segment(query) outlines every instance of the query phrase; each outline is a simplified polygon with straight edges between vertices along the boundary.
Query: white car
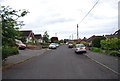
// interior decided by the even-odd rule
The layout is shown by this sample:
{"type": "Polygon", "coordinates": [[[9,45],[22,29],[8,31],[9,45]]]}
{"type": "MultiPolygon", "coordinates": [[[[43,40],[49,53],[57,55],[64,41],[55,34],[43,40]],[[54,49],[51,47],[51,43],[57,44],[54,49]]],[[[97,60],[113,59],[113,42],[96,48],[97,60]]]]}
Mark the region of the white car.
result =
{"type": "Polygon", "coordinates": [[[86,53],[87,52],[86,48],[84,44],[76,44],[75,51],[75,53],[86,53]]]}
{"type": "Polygon", "coordinates": [[[56,46],[59,47],[59,45],[60,44],[56,43],[56,46]]]}
{"type": "Polygon", "coordinates": [[[49,49],[56,49],[57,48],[56,43],[52,43],[49,45],[49,49]]]}

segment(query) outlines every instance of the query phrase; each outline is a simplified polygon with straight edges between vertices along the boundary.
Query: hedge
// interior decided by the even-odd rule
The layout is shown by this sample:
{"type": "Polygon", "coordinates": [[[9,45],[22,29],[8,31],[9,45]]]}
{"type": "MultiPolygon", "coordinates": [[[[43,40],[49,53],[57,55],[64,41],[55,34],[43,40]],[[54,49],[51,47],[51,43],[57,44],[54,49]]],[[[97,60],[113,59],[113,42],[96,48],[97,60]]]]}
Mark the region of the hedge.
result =
{"type": "Polygon", "coordinates": [[[18,54],[19,52],[17,47],[4,46],[2,48],[2,60],[4,60],[9,56],[18,54]]]}
{"type": "Polygon", "coordinates": [[[106,50],[119,50],[120,48],[120,39],[118,38],[109,38],[111,39],[101,40],[100,45],[101,43],[101,48],[105,49],[106,50]]]}

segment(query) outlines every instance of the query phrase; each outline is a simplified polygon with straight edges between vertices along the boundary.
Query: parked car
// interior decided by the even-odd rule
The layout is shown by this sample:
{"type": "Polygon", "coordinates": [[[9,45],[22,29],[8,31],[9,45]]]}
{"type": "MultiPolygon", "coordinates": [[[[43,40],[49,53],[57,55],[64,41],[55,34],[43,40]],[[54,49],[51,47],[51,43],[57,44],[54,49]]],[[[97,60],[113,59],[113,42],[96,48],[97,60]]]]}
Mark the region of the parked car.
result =
{"type": "Polygon", "coordinates": [[[27,47],[26,46],[24,43],[23,44],[21,40],[17,40],[16,38],[15,42],[16,40],[16,45],[19,49],[23,50],[27,47]]]}
{"type": "Polygon", "coordinates": [[[87,52],[86,48],[84,44],[76,44],[75,51],[75,53],[86,53],[87,52]]]}
{"type": "Polygon", "coordinates": [[[49,49],[56,49],[57,48],[56,43],[52,43],[49,45],[49,49]]]}
{"type": "Polygon", "coordinates": [[[59,47],[59,45],[60,44],[56,43],[56,46],[59,47]]]}
{"type": "Polygon", "coordinates": [[[120,50],[118,50],[118,55],[120,58],[120,50]]]}
{"type": "Polygon", "coordinates": [[[70,43],[66,42],[66,46],[67,45],[70,43]]]}
{"type": "Polygon", "coordinates": [[[73,44],[68,44],[68,48],[73,48],[73,44]]]}

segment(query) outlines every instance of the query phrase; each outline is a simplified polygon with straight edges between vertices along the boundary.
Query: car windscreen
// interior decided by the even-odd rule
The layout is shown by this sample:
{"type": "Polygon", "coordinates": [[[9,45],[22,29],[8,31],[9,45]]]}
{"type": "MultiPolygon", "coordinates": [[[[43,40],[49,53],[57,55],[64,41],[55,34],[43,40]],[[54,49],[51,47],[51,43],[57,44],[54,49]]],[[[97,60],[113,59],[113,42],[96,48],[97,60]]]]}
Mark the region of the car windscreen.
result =
{"type": "Polygon", "coordinates": [[[51,43],[50,45],[57,45],[55,43],[51,43]]]}
{"type": "Polygon", "coordinates": [[[76,45],[77,49],[78,48],[86,47],[84,45],[76,45]]]}
{"type": "Polygon", "coordinates": [[[20,41],[16,41],[17,44],[24,44],[20,41]]]}

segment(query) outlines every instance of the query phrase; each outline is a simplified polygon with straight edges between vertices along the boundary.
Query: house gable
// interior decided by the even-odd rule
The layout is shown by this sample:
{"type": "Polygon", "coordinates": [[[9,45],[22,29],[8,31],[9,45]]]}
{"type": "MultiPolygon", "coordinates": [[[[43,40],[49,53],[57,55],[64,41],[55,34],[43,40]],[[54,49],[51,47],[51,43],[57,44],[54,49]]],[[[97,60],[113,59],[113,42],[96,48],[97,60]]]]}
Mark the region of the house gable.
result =
{"type": "Polygon", "coordinates": [[[26,42],[35,42],[34,32],[33,34],[32,30],[24,30],[19,32],[21,32],[20,38],[21,37],[26,39],[26,42]]]}

